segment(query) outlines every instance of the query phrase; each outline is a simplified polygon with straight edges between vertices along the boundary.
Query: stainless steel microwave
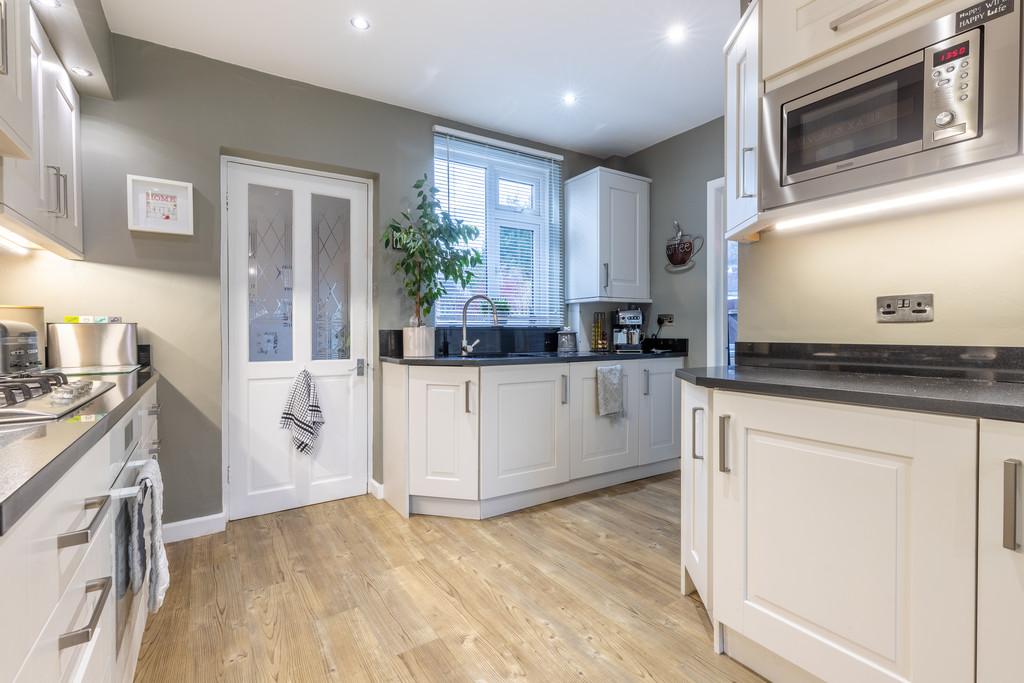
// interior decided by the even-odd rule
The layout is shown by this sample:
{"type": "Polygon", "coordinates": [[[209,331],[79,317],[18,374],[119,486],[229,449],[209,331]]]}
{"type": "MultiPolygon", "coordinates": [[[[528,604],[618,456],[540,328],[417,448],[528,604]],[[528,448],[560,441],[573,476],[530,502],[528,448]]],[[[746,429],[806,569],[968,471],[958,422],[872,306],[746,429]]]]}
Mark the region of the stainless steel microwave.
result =
{"type": "Polygon", "coordinates": [[[1021,150],[1021,13],[1012,1],[991,1],[971,6],[834,65],[766,93],[762,99],[760,172],[761,210],[776,208],[1018,154],[1021,150]]]}

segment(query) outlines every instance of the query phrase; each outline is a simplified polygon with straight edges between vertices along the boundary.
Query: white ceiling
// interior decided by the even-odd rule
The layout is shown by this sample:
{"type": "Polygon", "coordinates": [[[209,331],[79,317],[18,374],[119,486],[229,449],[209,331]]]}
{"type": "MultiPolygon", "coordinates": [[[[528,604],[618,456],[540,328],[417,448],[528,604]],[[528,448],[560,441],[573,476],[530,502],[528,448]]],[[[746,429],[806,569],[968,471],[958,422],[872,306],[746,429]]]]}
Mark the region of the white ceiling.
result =
{"type": "Polygon", "coordinates": [[[101,0],[112,31],[270,73],[553,145],[604,157],[629,154],[721,115],[724,96],[722,47],[740,13],[736,0],[437,0],[423,3],[410,0],[163,0],[101,0]],[[681,44],[670,44],[665,35],[673,24],[684,24],[688,35],[681,44]],[[362,34],[351,28],[349,19],[359,13],[372,21],[372,29],[362,34]],[[567,90],[579,94],[575,107],[565,107],[560,99],[567,90]]]}

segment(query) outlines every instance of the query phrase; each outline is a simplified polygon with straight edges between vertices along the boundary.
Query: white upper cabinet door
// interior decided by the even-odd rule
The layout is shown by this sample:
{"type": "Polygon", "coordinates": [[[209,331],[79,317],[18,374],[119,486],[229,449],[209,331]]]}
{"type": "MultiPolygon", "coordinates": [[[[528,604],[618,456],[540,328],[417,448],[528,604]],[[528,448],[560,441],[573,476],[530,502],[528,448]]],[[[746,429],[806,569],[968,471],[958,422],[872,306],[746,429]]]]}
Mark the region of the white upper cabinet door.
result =
{"type": "Polygon", "coordinates": [[[571,478],[576,479],[635,466],[639,463],[639,427],[645,418],[640,399],[640,378],[638,363],[634,361],[625,362],[579,363],[569,364],[571,425],[571,478]],[[622,365],[624,409],[621,414],[602,416],[598,412],[598,368],[622,365]]]}
{"type": "Polygon", "coordinates": [[[567,234],[566,238],[567,300],[571,302],[597,301],[650,302],[650,179],[603,168],[596,168],[566,182],[567,234]]]}
{"type": "Polygon", "coordinates": [[[32,82],[30,68],[31,53],[30,48],[30,13],[29,0],[0,0],[0,81],[0,156],[12,156],[25,159],[31,158],[35,151],[33,143],[33,111],[32,82]]]}
{"type": "Polygon", "coordinates": [[[680,425],[680,383],[675,377],[675,371],[682,366],[680,359],[661,359],[632,362],[639,367],[640,401],[639,464],[644,465],[664,460],[680,457],[681,430],[680,425]]]}
{"type": "MultiPolygon", "coordinates": [[[[924,9],[945,4],[941,0],[762,0],[764,80],[768,80],[815,58],[888,28],[896,22],[924,9]]],[[[974,3],[968,2],[962,6],[950,5],[961,9],[974,3]]]]}
{"type": "Polygon", "coordinates": [[[481,369],[481,498],[486,499],[566,482],[570,479],[569,437],[570,409],[569,364],[533,365],[486,367],[481,369]]]}
{"type": "Polygon", "coordinates": [[[758,121],[762,84],[759,68],[759,7],[755,4],[748,9],[726,49],[726,103],[725,118],[726,140],[726,235],[749,225],[758,216],[758,121]]]}
{"type": "Polygon", "coordinates": [[[52,79],[49,86],[49,104],[45,115],[50,124],[47,128],[49,135],[48,144],[43,144],[49,154],[47,164],[51,170],[56,168],[56,174],[49,176],[56,184],[55,190],[58,210],[54,227],[54,236],[76,252],[83,252],[83,233],[81,220],[79,182],[79,98],[66,72],[55,65],[48,65],[48,72],[52,79]]]}
{"type": "Polygon", "coordinates": [[[471,500],[479,499],[479,372],[478,368],[448,367],[425,367],[413,366],[409,373],[409,488],[412,495],[471,500]]]}
{"type": "Polygon", "coordinates": [[[682,502],[682,531],[681,535],[682,561],[684,568],[684,592],[697,591],[709,614],[713,616],[710,588],[710,527],[711,499],[710,452],[711,390],[684,382],[677,382],[682,384],[682,411],[683,443],[681,468],[682,502]]]}
{"type": "Polygon", "coordinates": [[[714,470],[714,594],[715,619],[812,674],[832,683],[957,683],[974,680],[977,441],[976,420],[715,391],[712,443],[719,444],[714,470]]]}
{"type": "Polygon", "coordinates": [[[1024,424],[982,420],[980,441],[978,531],[978,603],[977,682],[982,683],[1015,683],[1021,680],[1024,667],[1021,651],[1024,637],[1024,479],[1024,424]]]}

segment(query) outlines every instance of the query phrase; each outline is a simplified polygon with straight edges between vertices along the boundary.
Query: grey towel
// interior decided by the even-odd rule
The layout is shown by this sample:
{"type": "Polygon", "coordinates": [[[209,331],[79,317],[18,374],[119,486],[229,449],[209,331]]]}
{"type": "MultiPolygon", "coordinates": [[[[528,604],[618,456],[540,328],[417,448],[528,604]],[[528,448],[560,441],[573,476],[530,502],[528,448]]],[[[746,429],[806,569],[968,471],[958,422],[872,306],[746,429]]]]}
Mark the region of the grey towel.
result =
{"type": "Polygon", "coordinates": [[[597,373],[598,412],[600,416],[606,416],[624,413],[623,369],[622,365],[598,367],[597,373]]]}
{"type": "Polygon", "coordinates": [[[148,459],[139,469],[136,481],[139,491],[131,508],[131,520],[132,528],[129,551],[130,559],[131,591],[138,591],[142,586],[146,573],[146,544],[148,539],[149,547],[149,581],[148,612],[155,613],[162,605],[170,581],[168,563],[162,533],[163,497],[164,488],[159,463],[154,459],[148,459]],[[143,514],[146,495],[151,495],[151,517],[147,524],[143,514]]]}
{"type": "Polygon", "coordinates": [[[295,378],[280,420],[280,427],[290,429],[292,443],[299,452],[305,454],[311,453],[318,437],[321,428],[325,421],[319,404],[317,391],[311,375],[307,370],[302,370],[295,378]]]}

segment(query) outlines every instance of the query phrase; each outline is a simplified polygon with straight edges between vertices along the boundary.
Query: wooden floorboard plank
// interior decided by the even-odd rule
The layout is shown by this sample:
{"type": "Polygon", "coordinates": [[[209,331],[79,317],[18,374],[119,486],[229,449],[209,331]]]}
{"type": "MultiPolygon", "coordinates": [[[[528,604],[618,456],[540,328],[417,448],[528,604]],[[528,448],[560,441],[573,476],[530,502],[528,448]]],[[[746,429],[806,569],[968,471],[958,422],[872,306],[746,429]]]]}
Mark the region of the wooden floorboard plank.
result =
{"type": "Polygon", "coordinates": [[[753,683],[762,679],[737,663],[712,651],[710,622],[699,600],[680,594],[679,475],[675,473],[626,484],[483,521],[417,516],[405,520],[381,500],[363,496],[231,522],[223,533],[168,546],[172,582],[163,609],[148,622],[135,680],[147,683],[207,681],[364,681],[372,683],[434,681],[644,681],[753,683]]]}

